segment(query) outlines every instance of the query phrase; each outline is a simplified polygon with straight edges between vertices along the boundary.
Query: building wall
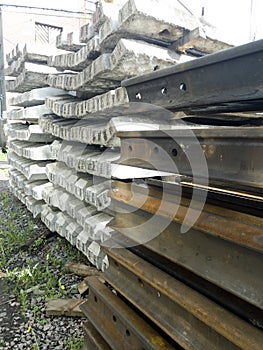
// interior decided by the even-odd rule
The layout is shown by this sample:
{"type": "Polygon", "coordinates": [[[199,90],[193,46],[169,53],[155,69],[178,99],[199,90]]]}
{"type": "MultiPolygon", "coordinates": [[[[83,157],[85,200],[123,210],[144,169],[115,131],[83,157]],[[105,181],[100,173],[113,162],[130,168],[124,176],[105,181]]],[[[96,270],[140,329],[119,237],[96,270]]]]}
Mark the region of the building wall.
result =
{"type": "Polygon", "coordinates": [[[81,17],[78,13],[75,18],[69,15],[61,13],[56,13],[48,11],[37,11],[42,14],[34,13],[34,10],[27,10],[27,13],[23,12],[18,9],[13,10],[2,8],[3,41],[4,55],[12,51],[15,47],[17,43],[24,43],[35,42],[35,22],[39,22],[45,24],[64,28],[63,29],[63,32],[69,33],[70,32],[75,31],[79,32],[80,27],[86,22],[87,22],[88,18],[81,17]]]}
{"type": "MultiPolygon", "coordinates": [[[[3,63],[2,61],[2,57],[0,57],[0,75],[1,79],[0,82],[4,79],[4,71],[3,66],[7,67],[6,54],[10,53],[15,48],[18,43],[24,44],[25,43],[35,42],[35,22],[58,27],[62,27],[64,33],[79,32],[81,26],[87,23],[90,19],[89,15],[85,16],[85,17],[79,14],[72,14],[43,10],[25,9],[2,7],[2,21],[3,43],[3,63]]],[[[9,98],[16,95],[16,93],[6,93],[3,84],[0,83],[0,120],[2,116],[2,110],[9,109],[8,102],[9,98]]],[[[0,134],[0,147],[2,143],[0,134]]],[[[0,130],[1,132],[1,125],[0,130]]]]}

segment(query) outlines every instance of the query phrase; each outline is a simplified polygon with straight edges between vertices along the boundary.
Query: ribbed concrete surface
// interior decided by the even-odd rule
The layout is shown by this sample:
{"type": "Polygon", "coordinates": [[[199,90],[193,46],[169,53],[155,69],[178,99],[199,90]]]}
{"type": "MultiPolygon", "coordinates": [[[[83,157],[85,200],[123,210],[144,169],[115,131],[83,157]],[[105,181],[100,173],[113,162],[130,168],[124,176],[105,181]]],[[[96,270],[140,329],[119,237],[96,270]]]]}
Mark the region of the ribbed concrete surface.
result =
{"type": "Polygon", "coordinates": [[[124,39],[120,39],[112,53],[104,53],[89,64],[87,63],[87,67],[79,73],[73,74],[68,74],[50,75],[48,78],[48,84],[53,87],[68,90],[82,90],[99,93],[110,89],[119,87],[121,80],[141,74],[150,72],[156,69],[156,67],[161,68],[165,67],[189,60],[189,56],[183,56],[156,45],[146,43],[139,41],[124,39]]]}
{"type": "Polygon", "coordinates": [[[21,123],[18,123],[14,124],[8,124],[6,128],[6,133],[9,138],[19,140],[31,142],[51,142],[55,139],[52,135],[43,132],[39,125],[28,125],[21,123]]]}
{"type": "Polygon", "coordinates": [[[121,113],[121,107],[129,102],[129,101],[126,89],[122,87],[109,91],[105,93],[86,100],[81,100],[71,97],[67,95],[61,96],[52,96],[46,98],[46,107],[52,111],[56,115],[66,118],[81,118],[95,114],[96,117],[99,113],[101,116],[107,116],[112,117],[118,113],[121,113]]]}
{"type": "Polygon", "coordinates": [[[56,73],[56,69],[48,66],[25,62],[22,67],[21,71],[15,80],[6,80],[6,90],[9,92],[17,92],[21,93],[37,88],[44,87],[48,86],[48,78],[49,74],[56,73]]]}
{"type": "Polygon", "coordinates": [[[14,168],[18,170],[29,180],[40,180],[47,179],[46,169],[46,165],[50,163],[49,161],[33,161],[17,155],[13,152],[9,152],[8,155],[8,160],[10,165],[14,168]]]}
{"type": "Polygon", "coordinates": [[[112,147],[116,147],[120,146],[120,141],[117,135],[118,132],[123,131],[150,130],[158,130],[164,128],[169,129],[171,126],[171,122],[169,119],[158,122],[149,116],[144,116],[114,117],[108,121],[108,118],[104,119],[92,118],[86,118],[81,120],[60,118],[58,116],[49,116],[41,117],[39,120],[39,125],[44,133],[50,133],[54,136],[67,141],[72,141],[81,142],[85,144],[91,144],[112,147]]]}
{"type": "Polygon", "coordinates": [[[31,106],[26,108],[14,109],[6,113],[6,116],[8,120],[9,120],[16,121],[14,120],[20,121],[37,122],[39,117],[45,114],[51,114],[51,111],[43,104],[41,105],[31,106]]]}
{"type": "Polygon", "coordinates": [[[22,157],[33,160],[56,160],[57,158],[62,144],[60,140],[56,140],[51,143],[52,144],[40,143],[33,143],[24,141],[14,140],[9,140],[7,144],[7,146],[13,150],[16,154],[22,157]]]}
{"type": "Polygon", "coordinates": [[[94,178],[90,175],[81,173],[77,173],[75,170],[68,168],[64,163],[58,162],[47,164],[46,169],[46,173],[49,181],[56,185],[60,186],[66,190],[70,193],[74,195],[79,199],[83,201],[83,200],[91,205],[95,206],[98,211],[102,210],[106,208],[110,205],[110,199],[108,195],[109,187],[110,185],[108,181],[104,181],[99,183],[94,182],[94,178]]]}
{"type": "Polygon", "coordinates": [[[57,36],[56,41],[56,47],[59,49],[71,51],[76,52],[74,51],[78,51],[86,44],[81,43],[80,40],[79,35],[77,32],[73,32],[69,33],[61,32],[61,34],[57,36]]]}
{"type": "MultiPolygon", "coordinates": [[[[37,105],[39,105],[44,104],[47,97],[56,96],[66,93],[64,91],[49,87],[44,88],[34,89],[18,95],[9,99],[9,105],[11,106],[26,107],[39,106],[37,107],[41,108],[43,107],[37,105]]],[[[23,111],[23,108],[18,110],[23,111]]],[[[12,111],[8,112],[11,113],[12,111]]]]}
{"type": "Polygon", "coordinates": [[[48,64],[49,66],[58,68],[59,69],[67,69],[79,71],[83,69],[92,62],[92,60],[99,56],[101,52],[99,45],[99,37],[97,36],[92,37],[87,44],[81,44],[80,49],[76,52],[64,53],[59,55],[51,56],[49,57],[48,64]]]}
{"type": "Polygon", "coordinates": [[[63,144],[58,155],[57,159],[63,162],[70,168],[72,168],[79,172],[89,173],[90,174],[106,178],[111,178],[112,172],[112,163],[117,162],[120,156],[120,152],[117,148],[112,150],[112,149],[103,150],[99,147],[87,146],[83,146],[83,144],[79,144],[67,142],[63,142],[63,144]]]}

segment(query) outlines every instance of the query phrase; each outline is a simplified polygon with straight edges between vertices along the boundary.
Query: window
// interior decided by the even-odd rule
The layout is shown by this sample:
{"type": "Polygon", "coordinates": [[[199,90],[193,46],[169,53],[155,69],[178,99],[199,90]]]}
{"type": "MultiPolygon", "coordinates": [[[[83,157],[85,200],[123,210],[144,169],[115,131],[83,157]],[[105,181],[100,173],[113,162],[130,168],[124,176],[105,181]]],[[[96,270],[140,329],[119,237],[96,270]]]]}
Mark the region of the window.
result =
{"type": "Polygon", "coordinates": [[[35,22],[35,42],[38,44],[49,44],[56,45],[56,37],[62,32],[63,28],[37,22],[35,22]]]}

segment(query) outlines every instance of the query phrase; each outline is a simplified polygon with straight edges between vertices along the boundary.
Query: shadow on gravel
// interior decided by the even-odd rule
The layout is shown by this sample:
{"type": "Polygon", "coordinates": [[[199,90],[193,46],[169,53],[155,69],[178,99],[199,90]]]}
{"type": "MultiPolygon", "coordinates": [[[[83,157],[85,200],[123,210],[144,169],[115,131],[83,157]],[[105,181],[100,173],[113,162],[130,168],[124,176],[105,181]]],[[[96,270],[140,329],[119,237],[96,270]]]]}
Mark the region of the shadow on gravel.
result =
{"type": "Polygon", "coordinates": [[[12,349],[12,343],[14,339],[14,335],[11,330],[18,328],[21,323],[23,322],[23,318],[20,312],[20,305],[17,301],[15,296],[12,293],[12,287],[7,283],[5,278],[0,278],[0,323],[1,327],[0,338],[0,349],[3,349],[6,343],[10,344],[10,349],[12,349]]]}

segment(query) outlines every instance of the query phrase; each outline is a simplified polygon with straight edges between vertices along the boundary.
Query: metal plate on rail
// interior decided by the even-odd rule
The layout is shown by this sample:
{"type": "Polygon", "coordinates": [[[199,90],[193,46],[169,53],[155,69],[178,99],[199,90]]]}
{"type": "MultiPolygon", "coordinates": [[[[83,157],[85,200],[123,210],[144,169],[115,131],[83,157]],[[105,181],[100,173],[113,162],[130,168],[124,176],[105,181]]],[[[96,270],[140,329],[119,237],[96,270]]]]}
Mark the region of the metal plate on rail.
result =
{"type": "Polygon", "coordinates": [[[105,277],[108,283],[141,311],[166,333],[177,342],[185,349],[261,349],[263,338],[262,332],[192,289],[162,271],[156,267],[130,252],[126,249],[107,249],[106,252],[109,257],[109,269],[105,272],[105,277]]]}
{"type": "Polygon", "coordinates": [[[234,111],[248,111],[262,110],[263,106],[263,71],[262,67],[263,53],[263,40],[259,40],[254,42],[239,46],[202,57],[191,61],[155,71],[138,77],[132,78],[121,83],[127,88],[129,99],[132,102],[141,102],[159,105],[171,110],[198,111],[209,111],[209,106],[213,112],[223,111],[227,112],[234,111]]]}

